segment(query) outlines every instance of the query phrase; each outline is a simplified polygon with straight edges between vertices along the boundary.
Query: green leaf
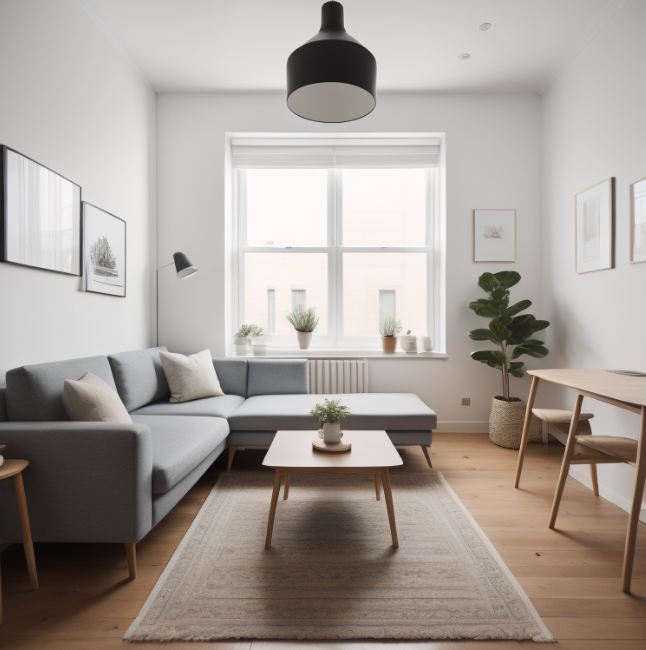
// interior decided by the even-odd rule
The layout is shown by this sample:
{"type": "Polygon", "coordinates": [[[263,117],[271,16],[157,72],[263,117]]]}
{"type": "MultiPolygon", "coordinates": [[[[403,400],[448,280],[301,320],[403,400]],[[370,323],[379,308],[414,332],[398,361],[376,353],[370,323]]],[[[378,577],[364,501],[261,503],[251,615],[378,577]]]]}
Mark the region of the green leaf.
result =
{"type": "Polygon", "coordinates": [[[521,279],[520,274],[514,271],[502,271],[495,274],[494,276],[502,288],[508,289],[513,286],[517,284],[521,279]]]}
{"type": "Polygon", "coordinates": [[[495,318],[499,315],[499,311],[494,307],[492,305],[490,301],[472,302],[468,306],[479,316],[495,318]]]}
{"type": "Polygon", "coordinates": [[[541,345],[529,345],[523,344],[516,347],[513,351],[511,359],[515,359],[524,354],[537,358],[541,358],[545,357],[549,353],[548,349],[541,345]]]}
{"type": "Polygon", "coordinates": [[[494,342],[499,343],[506,341],[511,333],[509,329],[504,325],[496,318],[489,323],[489,328],[495,337],[494,342]]]}
{"type": "Polygon", "coordinates": [[[484,363],[493,368],[502,369],[502,365],[503,357],[502,353],[498,351],[488,351],[477,351],[471,353],[471,357],[475,360],[484,363]]]}
{"type": "Polygon", "coordinates": [[[469,336],[472,340],[481,341],[488,340],[495,343],[497,342],[494,336],[490,330],[485,328],[476,329],[469,332],[469,336]]]}
{"type": "Polygon", "coordinates": [[[500,288],[496,288],[498,289],[494,289],[491,293],[491,297],[493,301],[501,301],[503,300],[510,295],[508,291],[504,289],[500,288]]]}
{"type": "Polygon", "coordinates": [[[549,321],[538,320],[531,314],[522,315],[514,317],[508,327],[512,331],[508,341],[509,345],[517,345],[522,343],[533,334],[549,326],[549,321]]]}
{"type": "Polygon", "coordinates": [[[490,273],[486,272],[479,277],[478,285],[485,291],[490,293],[494,290],[500,286],[498,281],[494,275],[490,273]]]}
{"type": "Polygon", "coordinates": [[[513,305],[506,310],[505,314],[508,316],[514,316],[520,312],[530,307],[533,303],[529,300],[523,300],[513,305]]]}

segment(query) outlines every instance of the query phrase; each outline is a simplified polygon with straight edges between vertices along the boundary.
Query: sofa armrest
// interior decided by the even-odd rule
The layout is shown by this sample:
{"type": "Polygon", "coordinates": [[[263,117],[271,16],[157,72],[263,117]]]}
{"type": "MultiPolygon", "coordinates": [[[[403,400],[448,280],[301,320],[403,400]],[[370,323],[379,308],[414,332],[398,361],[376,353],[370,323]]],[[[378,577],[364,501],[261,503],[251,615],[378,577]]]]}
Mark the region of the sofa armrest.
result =
{"type": "MultiPolygon", "coordinates": [[[[0,444],[7,444],[4,454],[7,458],[22,458],[30,462],[23,474],[33,541],[38,542],[117,542],[130,543],[139,541],[152,527],[152,436],[150,428],[143,424],[118,424],[95,422],[0,422],[0,444]]],[[[9,543],[22,541],[11,481],[3,481],[1,495],[2,525],[0,529],[0,542],[9,543]]]]}

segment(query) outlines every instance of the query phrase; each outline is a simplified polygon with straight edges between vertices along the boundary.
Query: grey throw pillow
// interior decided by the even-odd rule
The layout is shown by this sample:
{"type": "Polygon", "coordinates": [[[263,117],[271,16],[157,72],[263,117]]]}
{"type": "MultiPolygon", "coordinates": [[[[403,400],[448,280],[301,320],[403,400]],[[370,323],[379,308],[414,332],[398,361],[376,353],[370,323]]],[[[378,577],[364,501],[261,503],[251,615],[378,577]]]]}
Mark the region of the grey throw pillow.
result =
{"type": "Polygon", "coordinates": [[[178,353],[159,352],[160,357],[166,378],[170,388],[171,394],[170,402],[185,402],[210,397],[224,395],[217,377],[213,364],[210,351],[208,349],[187,357],[178,353]]]}
{"type": "Polygon", "coordinates": [[[80,380],[65,379],[63,391],[63,403],[68,416],[72,421],[93,421],[117,423],[132,423],[131,418],[117,393],[106,382],[88,371],[80,380]]]}

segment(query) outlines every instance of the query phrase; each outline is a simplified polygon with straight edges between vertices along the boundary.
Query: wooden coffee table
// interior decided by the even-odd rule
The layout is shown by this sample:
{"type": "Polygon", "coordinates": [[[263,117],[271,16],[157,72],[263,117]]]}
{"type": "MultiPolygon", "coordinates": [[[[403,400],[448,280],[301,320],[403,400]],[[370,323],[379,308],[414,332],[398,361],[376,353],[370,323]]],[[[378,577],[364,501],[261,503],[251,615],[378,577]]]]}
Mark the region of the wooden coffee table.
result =
{"type": "Polygon", "coordinates": [[[376,498],[380,500],[380,476],[382,480],[393,546],[397,548],[398,544],[391,487],[388,468],[404,464],[400,456],[385,431],[344,431],[343,443],[352,443],[352,448],[350,452],[335,454],[315,450],[312,446],[312,441],[318,436],[317,431],[278,431],[262,464],[275,469],[275,478],[270,508],[265,548],[270,550],[277,503],[280,490],[281,478],[285,476],[284,500],[288,498],[290,477],[294,474],[327,473],[373,474],[375,478],[376,498]]]}

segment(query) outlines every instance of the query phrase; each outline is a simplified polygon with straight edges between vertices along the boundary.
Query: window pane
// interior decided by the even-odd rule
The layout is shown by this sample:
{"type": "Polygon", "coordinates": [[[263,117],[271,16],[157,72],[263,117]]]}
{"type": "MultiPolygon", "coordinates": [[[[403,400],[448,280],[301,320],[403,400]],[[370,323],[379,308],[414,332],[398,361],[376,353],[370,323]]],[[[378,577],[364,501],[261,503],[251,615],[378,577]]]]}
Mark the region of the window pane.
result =
{"type": "Polygon", "coordinates": [[[268,334],[273,334],[275,331],[275,289],[268,289],[267,294],[267,326],[266,330],[268,334]]]}
{"type": "Polygon", "coordinates": [[[300,306],[304,308],[306,307],[306,290],[292,290],[291,294],[292,298],[292,311],[293,311],[300,306]]]}
{"type": "Polygon", "coordinates": [[[387,318],[396,318],[396,291],[392,290],[379,290],[379,323],[381,323],[387,318]]]}
{"type": "Polygon", "coordinates": [[[342,171],[343,246],[425,246],[425,237],[427,169],[350,169],[342,171]]]}
{"type": "Polygon", "coordinates": [[[320,319],[314,335],[327,336],[328,303],[327,262],[327,253],[245,253],[244,323],[256,323],[276,335],[293,335],[294,331],[284,315],[292,309],[294,293],[304,300],[306,295],[308,307],[316,307],[320,319]],[[275,320],[272,331],[269,316],[272,311],[271,298],[274,302],[273,309],[275,320]]]}
{"type": "Polygon", "coordinates": [[[393,301],[396,295],[396,317],[400,319],[405,330],[410,329],[412,333],[419,336],[427,334],[427,269],[425,253],[343,253],[343,324],[345,336],[379,336],[380,313],[382,304],[382,296],[389,292],[393,301]]]}
{"type": "Polygon", "coordinates": [[[258,170],[246,170],[246,184],[247,246],[258,246],[295,247],[302,246],[327,246],[327,170],[313,169],[260,169],[258,170]]]}

